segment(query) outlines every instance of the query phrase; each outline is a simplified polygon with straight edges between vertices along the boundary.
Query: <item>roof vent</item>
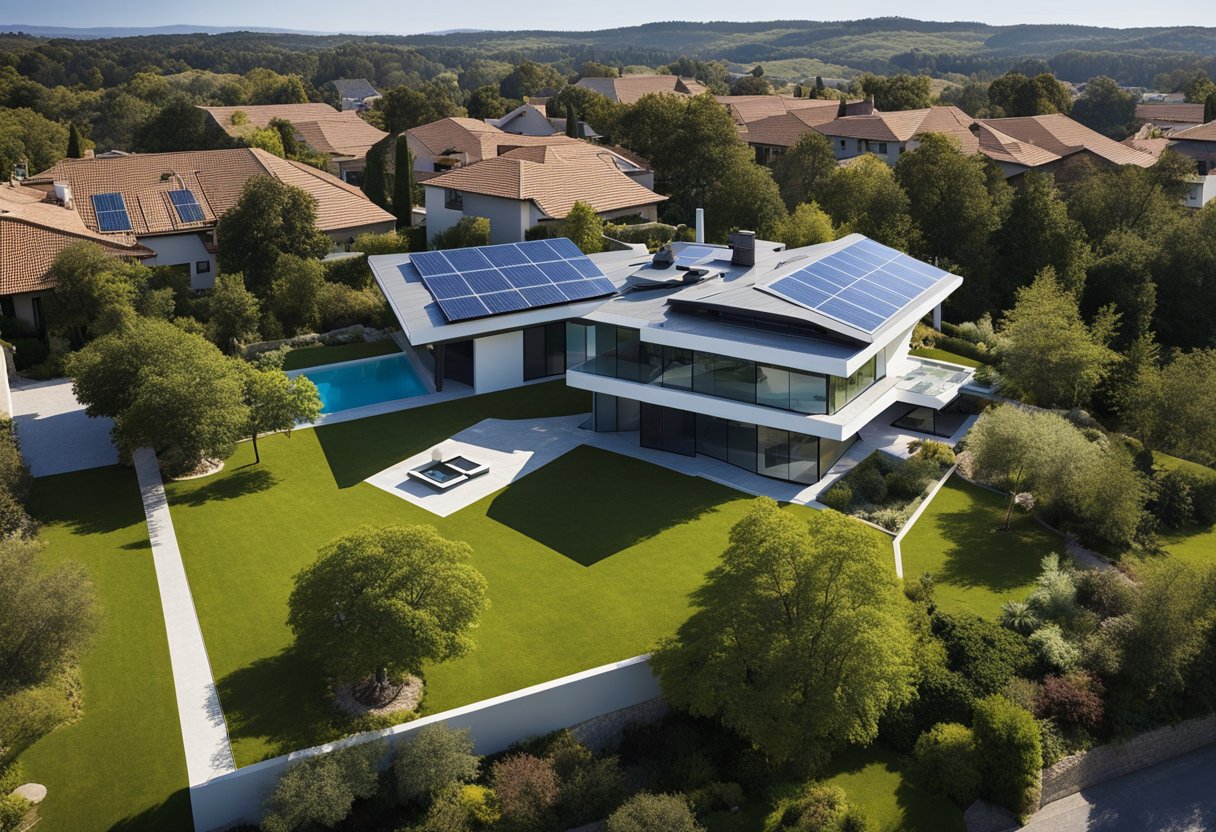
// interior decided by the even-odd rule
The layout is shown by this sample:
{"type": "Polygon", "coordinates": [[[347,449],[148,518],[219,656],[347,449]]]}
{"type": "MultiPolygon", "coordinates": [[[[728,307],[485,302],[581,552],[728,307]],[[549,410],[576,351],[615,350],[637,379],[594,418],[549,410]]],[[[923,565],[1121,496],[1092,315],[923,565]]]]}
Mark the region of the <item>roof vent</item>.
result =
{"type": "Polygon", "coordinates": [[[675,264],[675,256],[670,246],[664,246],[654,253],[652,260],[652,267],[656,269],[664,269],[669,268],[675,264]]]}
{"type": "Polygon", "coordinates": [[[72,190],[70,184],[65,182],[55,181],[53,185],[56,200],[65,207],[72,208],[72,190]]]}
{"type": "Polygon", "coordinates": [[[756,234],[752,231],[741,230],[729,233],[729,245],[731,252],[731,264],[735,265],[751,267],[755,265],[756,234]]]}

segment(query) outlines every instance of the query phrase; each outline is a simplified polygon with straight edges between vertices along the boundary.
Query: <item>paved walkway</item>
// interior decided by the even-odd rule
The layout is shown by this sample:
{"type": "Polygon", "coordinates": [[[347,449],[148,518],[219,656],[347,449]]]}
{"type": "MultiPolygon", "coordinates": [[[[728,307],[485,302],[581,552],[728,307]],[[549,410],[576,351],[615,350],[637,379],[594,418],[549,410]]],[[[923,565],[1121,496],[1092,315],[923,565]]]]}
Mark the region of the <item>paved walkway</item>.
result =
{"type": "Polygon", "coordinates": [[[110,437],[113,422],[107,418],[89,418],[73,394],[70,380],[62,379],[34,382],[14,378],[12,388],[13,414],[23,455],[34,476],[44,476],[112,465],[118,463],[118,454],[110,437]]]}
{"type": "Polygon", "coordinates": [[[175,533],[155,453],[148,447],[135,452],[134,462],[147,520],[168,642],[190,786],[197,786],[218,775],[234,771],[235,766],[225,722],[175,533]]]}
{"type": "Polygon", "coordinates": [[[1047,805],[1034,814],[1021,832],[1209,832],[1216,829],[1216,746],[1210,746],[1072,795],[1047,805]]]}

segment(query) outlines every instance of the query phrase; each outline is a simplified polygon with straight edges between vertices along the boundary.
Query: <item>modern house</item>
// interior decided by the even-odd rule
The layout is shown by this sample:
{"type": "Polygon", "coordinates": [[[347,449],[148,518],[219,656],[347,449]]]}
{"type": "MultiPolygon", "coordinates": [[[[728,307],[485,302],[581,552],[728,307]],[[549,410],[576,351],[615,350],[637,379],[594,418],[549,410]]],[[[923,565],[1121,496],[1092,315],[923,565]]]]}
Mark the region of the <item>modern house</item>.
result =
{"type": "Polygon", "coordinates": [[[362,78],[358,79],[338,79],[328,82],[327,86],[333,88],[339,100],[340,110],[345,111],[362,111],[370,108],[381,96],[368,80],[362,78]]]}
{"type": "Polygon", "coordinates": [[[1135,117],[1139,122],[1151,125],[1167,133],[1186,129],[1203,123],[1204,105],[1200,103],[1141,103],[1136,106],[1135,117]]]}
{"type": "Polygon", "coordinates": [[[1170,149],[1195,160],[1198,175],[1191,179],[1188,192],[1184,200],[1187,207],[1200,208],[1216,197],[1216,121],[1214,121],[1171,134],[1170,149]]]}
{"type": "Polygon", "coordinates": [[[491,243],[521,242],[530,227],[565,218],[577,200],[590,204],[604,219],[637,215],[648,221],[657,220],[657,206],[666,199],[634,179],[625,171],[635,164],[607,149],[563,136],[564,141],[516,147],[502,151],[499,155],[459,167],[424,181],[427,233],[431,238],[453,226],[464,216],[489,218],[491,243]]]}
{"type": "Polygon", "coordinates": [[[567,385],[592,392],[595,431],[635,432],[642,446],[678,454],[708,456],[754,473],[798,483],[815,484],[842,457],[863,427],[878,419],[932,433],[938,411],[950,406],[971,375],[970,369],[910,358],[909,341],[916,322],[935,311],[962,279],[855,234],[834,242],[787,251],[781,244],[756,240],[750,232],[736,232],[729,247],[687,243],[652,258],[641,247],[585,257],[567,240],[537,241],[481,248],[370,257],[373,272],[411,345],[433,369],[437,386],[456,381],[483,393],[564,374],[567,385]]]}
{"type": "Polygon", "coordinates": [[[342,250],[360,233],[394,230],[395,218],[368,200],[358,189],[321,170],[252,147],[221,150],[115,156],[107,158],[64,159],[51,168],[26,180],[23,186],[40,192],[48,199],[57,197],[70,207],[90,234],[125,243],[133,240],[152,253],[143,260],[149,265],[173,267],[190,276],[192,289],[209,289],[214,283],[216,243],[215,230],[219,218],[237,202],[247,181],[255,176],[269,176],[308,192],[316,201],[317,227],[332,239],[335,250],[342,250]]]}
{"type": "MultiPolygon", "coordinates": [[[[485,119],[486,123],[509,134],[545,137],[556,135],[566,135],[567,118],[548,117],[543,109],[535,104],[525,103],[498,119],[485,119]]],[[[579,121],[577,126],[578,138],[589,139],[602,138],[585,121],[579,121]]]]}
{"type": "Polygon", "coordinates": [[[234,138],[241,139],[253,128],[266,128],[274,118],[289,122],[293,125],[296,140],[329,157],[329,172],[352,184],[358,184],[366,163],[366,156],[372,146],[388,135],[374,127],[352,110],[339,111],[324,103],[283,105],[261,105],[226,107],[200,107],[208,113],[213,124],[234,138]]]}
{"type": "Polygon", "coordinates": [[[599,93],[615,103],[626,104],[634,104],[646,94],[658,94],[697,95],[707,92],[708,88],[694,80],[673,75],[626,75],[614,78],[582,78],[574,85],[599,93]]]}
{"type": "Polygon", "coordinates": [[[0,184],[0,316],[21,318],[40,331],[43,326],[42,298],[55,288],[47,274],[56,257],[68,246],[81,242],[95,243],[114,257],[148,261],[156,255],[153,251],[139,244],[133,234],[101,234],[87,227],[73,205],[73,196],[69,188],[59,188],[47,192],[10,183],[0,184]]]}

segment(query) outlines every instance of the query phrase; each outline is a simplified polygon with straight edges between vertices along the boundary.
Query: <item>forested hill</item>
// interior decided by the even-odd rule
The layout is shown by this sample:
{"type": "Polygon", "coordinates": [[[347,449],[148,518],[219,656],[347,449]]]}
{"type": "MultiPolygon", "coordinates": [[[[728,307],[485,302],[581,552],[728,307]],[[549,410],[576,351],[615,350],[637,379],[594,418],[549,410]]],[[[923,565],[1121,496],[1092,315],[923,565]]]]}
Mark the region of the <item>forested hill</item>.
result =
{"type": "Polygon", "coordinates": [[[1059,77],[1080,82],[1103,73],[1127,84],[1149,84],[1157,74],[1179,68],[1216,70],[1216,27],[1166,27],[1123,29],[1065,25],[992,26],[973,22],[924,22],[899,17],[837,22],[789,21],[752,22],[669,22],[587,32],[533,31],[479,32],[421,35],[320,35],[242,32],[150,35],[134,38],[71,38],[5,37],[8,54],[28,53],[21,73],[31,77],[28,64],[56,58],[69,62],[83,53],[95,53],[101,63],[129,63],[243,73],[252,65],[309,75],[309,70],[333,55],[364,57],[363,72],[372,82],[383,59],[378,50],[409,51],[439,67],[462,67],[477,59],[517,62],[525,58],[573,67],[590,60],[617,66],[659,67],[681,56],[720,60],[744,69],[761,62],[772,78],[800,79],[817,75],[848,78],[861,72],[925,71],[937,76],[1001,73],[1026,60],[1044,61],[1059,77]]]}

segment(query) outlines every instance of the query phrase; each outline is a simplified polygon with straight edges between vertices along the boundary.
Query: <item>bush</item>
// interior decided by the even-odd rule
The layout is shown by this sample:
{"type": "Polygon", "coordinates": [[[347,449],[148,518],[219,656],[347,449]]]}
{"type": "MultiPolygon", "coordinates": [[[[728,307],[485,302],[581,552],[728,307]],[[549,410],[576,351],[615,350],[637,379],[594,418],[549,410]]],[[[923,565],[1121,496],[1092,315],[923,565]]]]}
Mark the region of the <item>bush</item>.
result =
{"type": "Polygon", "coordinates": [[[320,325],[323,330],[332,330],[359,324],[376,327],[381,325],[385,316],[385,301],[377,289],[367,289],[359,290],[337,283],[324,283],[318,292],[318,304],[320,315],[320,325]]]}
{"type": "Polygon", "coordinates": [[[19,371],[28,369],[45,362],[50,353],[50,347],[45,338],[39,337],[22,337],[9,340],[13,346],[15,366],[19,371]]]}
{"type": "Polygon", "coordinates": [[[489,219],[478,217],[462,217],[455,225],[442,232],[435,235],[432,239],[432,244],[435,249],[449,249],[469,247],[484,246],[489,244],[490,224],[489,219]]]}
{"type": "Polygon", "coordinates": [[[10,793],[21,785],[27,782],[24,767],[20,762],[14,762],[6,766],[0,768],[0,795],[5,795],[10,793]]]}
{"type": "Polygon", "coordinates": [[[940,723],[921,735],[916,743],[914,753],[917,774],[931,791],[952,800],[962,807],[969,806],[979,794],[980,777],[974,740],[971,729],[959,723],[940,723]]]}
{"type": "Polygon", "coordinates": [[[889,494],[899,499],[910,500],[921,495],[940,472],[939,464],[930,460],[914,457],[895,465],[892,471],[886,474],[884,480],[889,494]]]}
{"type": "Polygon", "coordinates": [[[973,734],[981,772],[981,793],[990,800],[1011,810],[1023,821],[1038,808],[1043,760],[1039,725],[1030,713],[1001,696],[995,694],[977,703],[973,717],[973,734]]]}
{"type": "Polygon", "coordinates": [[[846,822],[854,829],[859,819],[854,815],[851,820],[845,821],[850,814],[845,792],[837,786],[811,782],[797,795],[780,800],[765,820],[764,832],[838,832],[843,829],[846,822]]]}
{"type": "Polygon", "coordinates": [[[1040,627],[1027,639],[1042,661],[1052,668],[1067,671],[1073,669],[1077,664],[1080,658],[1080,649],[1066,638],[1058,624],[1050,623],[1040,627]]]}
{"type": "Polygon", "coordinates": [[[972,684],[961,674],[948,668],[939,661],[927,661],[920,666],[915,698],[884,716],[880,724],[880,734],[883,740],[900,752],[911,753],[920,735],[939,723],[960,722],[969,720],[974,708],[975,700],[972,684]]]}
{"type": "Polygon", "coordinates": [[[854,497],[852,488],[845,481],[839,481],[819,497],[819,501],[828,507],[842,513],[848,513],[854,497]]]}
{"type": "Polygon", "coordinates": [[[563,828],[573,828],[605,818],[623,801],[628,793],[625,777],[615,756],[596,757],[567,731],[562,731],[554,739],[548,754],[560,783],[560,792],[557,805],[558,820],[563,828]]]}
{"type": "Polygon", "coordinates": [[[851,486],[855,495],[860,499],[871,504],[879,504],[887,498],[887,486],[883,474],[875,464],[862,464],[856,469],[854,474],[849,477],[851,486]]]}
{"type": "Polygon", "coordinates": [[[926,439],[922,440],[917,439],[908,444],[908,450],[918,459],[933,463],[938,466],[938,470],[947,468],[955,463],[956,455],[952,448],[944,442],[926,439]]]}
{"type": "Polygon", "coordinates": [[[30,472],[23,459],[15,442],[6,438],[0,440],[0,489],[9,493],[20,503],[24,503],[28,500],[32,479],[30,472]]]}
{"type": "Polygon", "coordinates": [[[693,791],[688,796],[694,812],[699,817],[714,811],[729,811],[743,803],[744,793],[742,788],[738,783],[730,782],[714,782],[693,791]]]}
{"type": "Polygon", "coordinates": [[[511,827],[522,830],[540,830],[553,828],[555,824],[554,809],[560,795],[560,783],[551,761],[538,758],[529,754],[515,754],[494,764],[491,773],[491,780],[504,821],[511,827]]]}
{"type": "Polygon", "coordinates": [[[285,832],[308,829],[315,825],[331,827],[347,817],[355,800],[372,797],[378,790],[378,764],[386,752],[383,743],[371,743],[343,749],[311,758],[294,765],[284,773],[267,799],[266,812],[260,828],[266,832],[285,832]]]}
{"type": "Polygon", "coordinates": [[[1084,607],[1096,613],[1103,618],[1123,615],[1131,611],[1136,597],[1136,584],[1118,569],[1087,569],[1079,571],[1076,578],[1077,602],[1084,607]]]}
{"type": "Polygon", "coordinates": [[[907,522],[915,510],[915,506],[907,505],[901,508],[891,507],[880,508],[870,511],[861,511],[856,516],[892,532],[898,532],[907,522]]]}
{"type": "Polygon", "coordinates": [[[1103,689],[1097,678],[1084,672],[1065,676],[1048,675],[1044,680],[1035,699],[1034,714],[1041,719],[1050,719],[1062,724],[1073,725],[1090,730],[1096,729],[1103,721],[1103,689]]]}
{"type": "Polygon", "coordinates": [[[1000,692],[1013,676],[1029,674],[1034,665],[1034,658],[1026,639],[994,622],[976,616],[947,614],[939,611],[932,617],[932,631],[943,643],[946,649],[949,667],[961,673],[972,685],[977,696],[984,696],[1000,692]]]}
{"type": "Polygon", "coordinates": [[[1191,487],[1191,493],[1194,519],[1198,524],[1209,527],[1216,524],[1216,476],[1206,476],[1196,478],[1191,487]]]}
{"type": "Polygon", "coordinates": [[[1040,626],[1041,622],[1037,613],[1028,602],[1010,600],[1002,604],[999,616],[999,620],[1002,626],[1024,635],[1028,635],[1036,630],[1040,626]]]}
{"type": "Polygon", "coordinates": [[[393,765],[393,771],[399,800],[404,803],[424,802],[447,787],[473,781],[477,777],[480,759],[473,751],[473,743],[468,731],[455,731],[441,722],[418,729],[411,741],[402,746],[393,765]]]}
{"type": "Polygon", "coordinates": [[[10,491],[0,490],[0,537],[33,538],[37,532],[37,525],[27,512],[22,504],[10,491]]]}
{"type": "Polygon", "coordinates": [[[642,793],[635,796],[623,804],[608,818],[606,826],[607,832],[703,832],[703,828],[697,823],[687,802],[683,797],[675,795],[642,793]]]}
{"type": "Polygon", "coordinates": [[[634,224],[622,224],[618,222],[605,225],[604,235],[612,239],[631,244],[645,243],[650,249],[654,250],[679,238],[679,229],[675,226],[657,222],[634,224]]]}
{"type": "Polygon", "coordinates": [[[1155,498],[1149,502],[1149,509],[1165,528],[1172,529],[1183,528],[1194,521],[1193,486],[1195,478],[1180,470],[1173,470],[1165,472],[1156,478],[1155,498]]]}
{"type": "Polygon", "coordinates": [[[501,813],[498,807],[494,792],[490,789],[483,786],[466,784],[460,787],[459,792],[460,801],[473,821],[480,826],[491,826],[501,820],[501,813]]]}
{"type": "Polygon", "coordinates": [[[325,279],[327,283],[344,285],[354,289],[359,290],[370,287],[373,281],[372,272],[365,256],[351,256],[337,259],[324,261],[325,273],[325,279]]]}
{"type": "Polygon", "coordinates": [[[33,805],[24,798],[10,794],[0,794],[0,832],[13,832],[21,826],[24,818],[33,805]]]}
{"type": "Polygon", "coordinates": [[[992,361],[992,355],[988,350],[961,338],[946,336],[937,340],[936,347],[943,350],[984,363],[992,361]]]}

